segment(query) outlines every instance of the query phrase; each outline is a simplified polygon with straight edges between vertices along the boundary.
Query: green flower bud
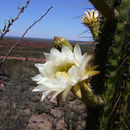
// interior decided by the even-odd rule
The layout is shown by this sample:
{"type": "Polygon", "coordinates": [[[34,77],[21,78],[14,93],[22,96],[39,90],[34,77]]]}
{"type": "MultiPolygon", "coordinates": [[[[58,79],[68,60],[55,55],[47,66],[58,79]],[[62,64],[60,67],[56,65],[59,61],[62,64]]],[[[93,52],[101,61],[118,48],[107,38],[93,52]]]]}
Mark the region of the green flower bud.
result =
{"type": "Polygon", "coordinates": [[[73,50],[73,49],[71,45],[66,38],[58,37],[55,36],[54,39],[54,46],[59,50],[61,50],[62,46],[66,46],[67,47],[71,49],[69,50],[73,50]]]}

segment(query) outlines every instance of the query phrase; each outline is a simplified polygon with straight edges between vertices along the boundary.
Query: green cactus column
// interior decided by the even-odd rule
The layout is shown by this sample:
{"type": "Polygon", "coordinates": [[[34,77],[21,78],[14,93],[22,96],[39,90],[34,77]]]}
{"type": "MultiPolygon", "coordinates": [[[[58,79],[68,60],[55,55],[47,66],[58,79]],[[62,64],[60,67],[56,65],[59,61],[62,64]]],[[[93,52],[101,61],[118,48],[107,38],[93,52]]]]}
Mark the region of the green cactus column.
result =
{"type": "Polygon", "coordinates": [[[116,20],[116,19],[110,21],[107,19],[103,19],[102,22],[100,29],[99,39],[97,40],[98,44],[96,45],[95,54],[94,64],[99,65],[99,69],[98,70],[102,73],[94,77],[91,83],[96,94],[103,95],[106,100],[106,103],[104,107],[89,107],[87,108],[88,114],[86,123],[87,123],[86,129],[89,130],[120,130],[128,129],[129,125],[128,126],[129,118],[125,116],[129,110],[128,108],[129,104],[129,98],[130,100],[128,93],[130,89],[128,87],[128,54],[128,49],[130,38],[130,29],[128,17],[128,13],[130,10],[130,1],[128,0],[121,0],[123,1],[118,0],[114,1],[115,0],[109,0],[108,6],[115,8],[119,11],[119,17],[117,21],[116,20]]]}
{"type": "Polygon", "coordinates": [[[107,84],[107,88],[105,96],[106,101],[106,105],[104,107],[103,116],[101,119],[101,128],[99,129],[112,130],[121,130],[128,129],[129,126],[128,125],[126,117],[127,112],[127,105],[128,89],[129,91],[128,84],[128,52],[127,48],[129,43],[129,39],[128,34],[130,29],[126,28],[128,23],[128,13],[130,10],[130,1],[128,0],[122,0],[121,3],[118,8],[119,12],[119,17],[117,23],[116,30],[114,38],[114,43],[112,44],[111,51],[112,53],[109,60],[110,66],[110,68],[108,72],[109,74],[109,78],[107,84]]]}
{"type": "MultiPolygon", "coordinates": [[[[100,74],[94,77],[91,83],[93,87],[94,91],[97,95],[102,95],[103,97],[106,91],[106,83],[109,77],[108,74],[108,72],[110,65],[108,61],[109,58],[111,54],[111,47],[114,42],[114,37],[116,28],[116,24],[117,22],[114,18],[113,22],[111,19],[111,21],[106,18],[102,17],[101,22],[101,24],[99,34],[99,38],[96,40],[97,44],[95,49],[95,53],[94,64],[99,66],[98,70],[101,72],[100,74]]],[[[87,107],[87,114],[88,114],[86,122],[86,130],[100,130],[101,119],[100,119],[103,113],[103,106],[97,106],[95,107],[87,107]]],[[[113,2],[114,4],[113,0],[110,0],[108,5],[112,8],[113,2]]]]}
{"type": "MultiPolygon", "coordinates": [[[[95,54],[94,63],[95,65],[99,65],[98,69],[101,73],[93,78],[92,82],[91,83],[93,87],[94,91],[97,95],[103,95],[106,89],[106,81],[108,77],[107,72],[109,66],[108,59],[109,55],[110,55],[109,51],[111,46],[113,42],[114,32],[115,34],[115,28],[116,22],[112,22],[105,19],[104,20],[101,26],[99,37],[98,42],[100,42],[96,45],[95,54]]],[[[87,107],[88,114],[86,124],[87,122],[86,130],[92,130],[90,129],[98,130],[100,125],[100,117],[102,113],[103,107],[104,106],[98,106],[94,107],[87,107]]]]}

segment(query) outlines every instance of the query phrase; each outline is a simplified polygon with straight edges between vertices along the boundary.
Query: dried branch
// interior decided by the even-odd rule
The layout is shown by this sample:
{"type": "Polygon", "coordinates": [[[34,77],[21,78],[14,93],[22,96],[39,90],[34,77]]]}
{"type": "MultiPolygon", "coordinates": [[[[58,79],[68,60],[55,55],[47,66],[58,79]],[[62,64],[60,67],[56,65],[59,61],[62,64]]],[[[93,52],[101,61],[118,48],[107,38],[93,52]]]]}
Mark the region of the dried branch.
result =
{"type": "Polygon", "coordinates": [[[23,34],[21,38],[18,40],[20,41],[18,41],[12,46],[8,52],[5,57],[0,64],[0,69],[3,64],[7,59],[7,58],[10,54],[13,49],[20,44],[27,32],[36,24],[44,17],[46,16],[51,9],[52,7],[53,9],[52,5],[42,16],[31,25],[29,26],[23,34]]]}
{"type": "Polygon", "coordinates": [[[8,20],[8,25],[5,24],[5,25],[1,33],[0,40],[1,41],[6,33],[9,32],[9,29],[12,24],[17,20],[22,12],[24,12],[24,9],[27,8],[28,4],[29,4],[30,0],[27,0],[26,4],[24,4],[26,5],[20,8],[18,6],[19,12],[15,18],[13,19],[12,17],[11,20],[8,20]]]}

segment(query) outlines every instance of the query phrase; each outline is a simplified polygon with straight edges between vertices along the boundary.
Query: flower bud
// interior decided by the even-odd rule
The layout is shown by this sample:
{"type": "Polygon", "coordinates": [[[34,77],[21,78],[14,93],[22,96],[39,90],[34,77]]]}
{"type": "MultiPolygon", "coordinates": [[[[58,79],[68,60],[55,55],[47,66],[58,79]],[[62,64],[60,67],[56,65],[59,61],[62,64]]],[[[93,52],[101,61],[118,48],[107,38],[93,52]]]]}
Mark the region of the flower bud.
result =
{"type": "Polygon", "coordinates": [[[98,16],[100,16],[98,11],[96,11],[92,10],[91,13],[88,9],[88,12],[85,12],[83,17],[80,19],[82,19],[82,23],[89,28],[92,34],[94,39],[97,39],[98,37],[99,30],[100,24],[100,17],[98,16]]]}
{"type": "Polygon", "coordinates": [[[71,45],[66,38],[58,37],[55,36],[54,39],[54,45],[57,49],[61,51],[62,46],[66,46],[67,47],[71,49],[69,50],[73,50],[73,49],[71,45]]]}

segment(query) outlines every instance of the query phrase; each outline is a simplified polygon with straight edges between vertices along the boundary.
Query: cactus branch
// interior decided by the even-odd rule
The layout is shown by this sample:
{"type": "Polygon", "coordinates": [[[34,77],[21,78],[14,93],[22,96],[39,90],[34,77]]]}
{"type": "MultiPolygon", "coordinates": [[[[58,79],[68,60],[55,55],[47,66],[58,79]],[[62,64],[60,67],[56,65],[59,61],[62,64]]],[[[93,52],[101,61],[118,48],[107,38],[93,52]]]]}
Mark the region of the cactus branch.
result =
{"type": "MultiPolygon", "coordinates": [[[[76,95],[78,98],[88,106],[103,106],[105,103],[105,101],[103,97],[98,95],[95,95],[92,90],[91,90],[87,84],[88,83],[85,83],[84,81],[79,84],[80,88],[80,92],[81,94],[80,99],[78,95],[76,95]]],[[[72,90],[72,91],[75,95],[75,90],[73,89],[72,90]]]]}

